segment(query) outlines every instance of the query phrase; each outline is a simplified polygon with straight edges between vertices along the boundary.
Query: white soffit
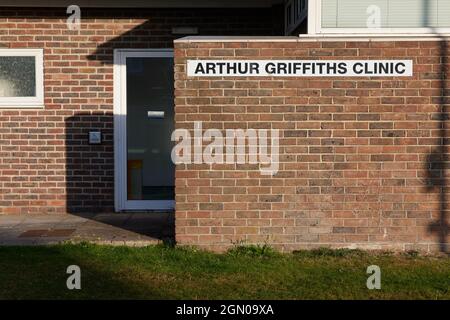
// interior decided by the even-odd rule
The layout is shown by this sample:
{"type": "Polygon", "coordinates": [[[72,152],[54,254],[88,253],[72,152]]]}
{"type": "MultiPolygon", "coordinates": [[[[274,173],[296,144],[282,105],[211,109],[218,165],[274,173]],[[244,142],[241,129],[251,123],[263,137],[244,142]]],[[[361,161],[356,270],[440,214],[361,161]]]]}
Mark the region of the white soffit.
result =
{"type": "Polygon", "coordinates": [[[99,7],[122,8],[223,8],[266,7],[270,7],[275,4],[284,2],[281,0],[183,0],[114,0],[79,0],[75,1],[65,0],[44,0],[40,1],[32,0],[0,0],[0,6],[11,7],[66,7],[75,4],[81,7],[99,7]]]}

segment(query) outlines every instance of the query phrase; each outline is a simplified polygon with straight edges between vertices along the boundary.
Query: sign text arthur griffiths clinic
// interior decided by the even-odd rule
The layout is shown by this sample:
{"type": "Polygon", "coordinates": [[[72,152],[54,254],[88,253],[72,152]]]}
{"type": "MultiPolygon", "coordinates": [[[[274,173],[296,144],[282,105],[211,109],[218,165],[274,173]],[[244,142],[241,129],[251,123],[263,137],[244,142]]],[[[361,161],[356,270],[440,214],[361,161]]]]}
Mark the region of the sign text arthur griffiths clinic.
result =
{"type": "Polygon", "coordinates": [[[187,72],[189,77],[246,77],[250,76],[287,77],[395,77],[402,77],[412,76],[413,70],[413,64],[412,60],[189,60],[187,64],[187,72]]]}

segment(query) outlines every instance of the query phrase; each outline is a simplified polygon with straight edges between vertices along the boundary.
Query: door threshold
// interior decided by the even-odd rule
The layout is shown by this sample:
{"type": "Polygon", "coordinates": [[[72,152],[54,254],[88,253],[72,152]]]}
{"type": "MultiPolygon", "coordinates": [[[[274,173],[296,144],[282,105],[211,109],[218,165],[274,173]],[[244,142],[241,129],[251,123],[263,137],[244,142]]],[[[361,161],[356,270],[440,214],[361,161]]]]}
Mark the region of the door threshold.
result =
{"type": "Polygon", "coordinates": [[[157,209],[151,210],[151,209],[133,210],[128,210],[124,209],[124,210],[114,212],[118,214],[123,213],[131,214],[129,213],[173,213],[176,211],[173,209],[157,209]]]}

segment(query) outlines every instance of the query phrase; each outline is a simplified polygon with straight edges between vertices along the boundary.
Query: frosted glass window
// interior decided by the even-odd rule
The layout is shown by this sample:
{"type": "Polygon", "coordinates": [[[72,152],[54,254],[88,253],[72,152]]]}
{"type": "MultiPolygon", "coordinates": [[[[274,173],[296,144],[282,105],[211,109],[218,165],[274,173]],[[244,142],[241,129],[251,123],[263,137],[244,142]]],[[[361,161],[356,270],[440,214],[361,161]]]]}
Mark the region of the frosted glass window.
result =
{"type": "Polygon", "coordinates": [[[337,17],[340,17],[337,20],[337,28],[344,28],[367,27],[367,21],[372,11],[374,6],[381,11],[381,27],[387,27],[387,16],[382,13],[387,12],[388,8],[388,0],[360,0],[358,1],[338,1],[338,6],[337,17]]]}
{"type": "Polygon", "coordinates": [[[322,10],[321,8],[322,16],[322,27],[325,28],[336,28],[337,26],[337,4],[338,0],[322,0],[322,10]]]}
{"type": "Polygon", "coordinates": [[[4,56],[0,58],[0,97],[32,97],[36,95],[36,90],[35,57],[16,57],[4,56]]]}
{"type": "Polygon", "coordinates": [[[43,86],[44,82],[43,69],[43,49],[2,49],[0,51],[0,108],[30,108],[43,107],[44,103],[44,90],[43,86]]]}
{"type": "Polygon", "coordinates": [[[323,28],[368,28],[367,22],[372,11],[367,8],[374,6],[378,7],[380,11],[380,28],[419,28],[430,27],[445,28],[450,27],[450,0],[322,0],[321,11],[321,24],[323,28]]]}
{"type": "Polygon", "coordinates": [[[439,1],[438,4],[438,25],[442,27],[449,27],[450,25],[450,1],[446,0],[448,1],[439,1]]]}
{"type": "Polygon", "coordinates": [[[437,17],[438,0],[396,0],[392,1],[389,1],[388,16],[389,21],[388,26],[394,28],[417,28],[438,26],[437,17]]]}

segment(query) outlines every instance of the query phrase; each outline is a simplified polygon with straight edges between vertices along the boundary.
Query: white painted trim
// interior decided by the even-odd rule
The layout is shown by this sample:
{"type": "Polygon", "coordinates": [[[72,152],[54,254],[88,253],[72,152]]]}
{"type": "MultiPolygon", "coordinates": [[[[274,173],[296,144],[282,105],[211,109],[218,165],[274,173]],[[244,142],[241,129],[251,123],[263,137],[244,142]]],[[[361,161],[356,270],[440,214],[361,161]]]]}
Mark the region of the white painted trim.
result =
{"type": "Polygon", "coordinates": [[[35,74],[36,84],[35,82],[36,96],[34,97],[0,97],[0,109],[13,108],[44,108],[44,74],[43,49],[18,49],[0,48],[0,57],[9,56],[16,56],[35,57],[35,74]]]}
{"type": "Polygon", "coordinates": [[[178,39],[173,42],[178,43],[190,43],[213,42],[262,42],[260,43],[269,42],[276,43],[291,42],[313,42],[336,41],[351,41],[366,42],[389,41],[446,41],[450,40],[450,35],[438,35],[431,36],[421,34],[401,35],[350,35],[352,34],[344,35],[311,35],[303,34],[299,36],[274,37],[256,36],[251,37],[239,36],[189,36],[178,39]]]}
{"type": "Polygon", "coordinates": [[[328,36],[333,34],[342,35],[375,35],[379,36],[400,35],[408,36],[409,35],[437,36],[444,35],[450,35],[450,28],[320,28],[318,34],[315,35],[323,34],[328,36]]]}
{"type": "Polygon", "coordinates": [[[122,210],[123,206],[120,191],[120,186],[123,184],[121,180],[122,176],[118,173],[121,166],[121,162],[122,160],[120,156],[123,152],[119,149],[122,145],[120,142],[121,133],[124,131],[121,127],[122,123],[121,118],[122,117],[121,110],[121,87],[120,82],[121,78],[121,72],[122,68],[120,64],[121,58],[121,51],[117,50],[114,50],[114,75],[113,77],[114,87],[113,91],[114,99],[113,105],[114,131],[114,196],[115,210],[119,212],[122,210]]]}
{"type": "Polygon", "coordinates": [[[322,5],[322,0],[309,0],[308,19],[308,35],[313,36],[322,36],[320,35],[331,36],[335,35],[343,37],[346,36],[378,36],[382,37],[397,36],[410,36],[414,35],[434,37],[446,36],[450,36],[450,28],[434,28],[430,27],[424,28],[322,28],[321,21],[322,23],[322,15],[321,11],[322,5]]]}
{"type": "MultiPolygon", "coordinates": [[[[82,8],[85,7],[98,7],[121,8],[234,8],[257,7],[269,7],[278,3],[282,3],[282,0],[192,0],[188,1],[184,0],[129,0],[125,1],[121,0],[77,0],[75,4],[82,8]]],[[[39,1],[33,0],[2,0],[0,6],[1,7],[59,7],[64,8],[75,3],[71,0],[43,0],[39,1]]]]}
{"type": "Polygon", "coordinates": [[[317,12],[317,2],[316,2],[313,0],[308,0],[308,19],[307,24],[308,22],[307,28],[307,32],[312,35],[316,34],[316,28],[317,20],[314,18],[312,18],[317,16],[316,10],[317,12]]]}
{"type": "Polygon", "coordinates": [[[185,43],[208,42],[290,42],[288,41],[297,42],[300,38],[296,36],[280,36],[276,37],[272,36],[187,36],[185,37],[173,40],[176,43],[185,43]]]}
{"type": "Polygon", "coordinates": [[[300,41],[363,41],[440,41],[444,40],[449,41],[450,39],[450,33],[446,34],[314,34],[316,35],[303,34],[299,36],[300,41]]]}
{"type": "Polygon", "coordinates": [[[115,191],[115,210],[119,212],[126,210],[170,210],[175,208],[175,201],[167,201],[163,200],[159,201],[143,200],[127,200],[127,169],[126,124],[126,104],[127,98],[126,93],[126,57],[174,57],[173,49],[115,49],[114,52],[114,143],[114,169],[115,175],[114,179],[115,191]]]}

